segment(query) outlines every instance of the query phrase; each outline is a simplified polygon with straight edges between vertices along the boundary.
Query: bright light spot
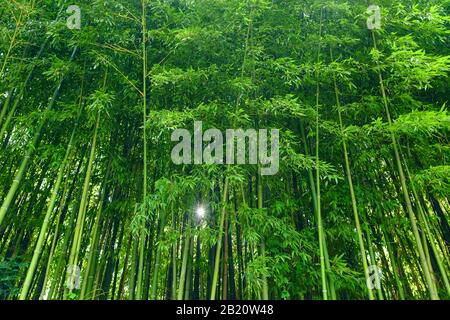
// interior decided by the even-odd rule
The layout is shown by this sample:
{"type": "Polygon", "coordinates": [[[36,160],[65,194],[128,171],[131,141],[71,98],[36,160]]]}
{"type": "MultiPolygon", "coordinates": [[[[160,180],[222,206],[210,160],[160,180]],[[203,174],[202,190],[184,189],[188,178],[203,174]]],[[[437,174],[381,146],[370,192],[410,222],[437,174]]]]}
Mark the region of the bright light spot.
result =
{"type": "Polygon", "coordinates": [[[196,210],[196,214],[199,219],[203,219],[204,218],[206,213],[204,207],[202,206],[198,206],[196,210]]]}

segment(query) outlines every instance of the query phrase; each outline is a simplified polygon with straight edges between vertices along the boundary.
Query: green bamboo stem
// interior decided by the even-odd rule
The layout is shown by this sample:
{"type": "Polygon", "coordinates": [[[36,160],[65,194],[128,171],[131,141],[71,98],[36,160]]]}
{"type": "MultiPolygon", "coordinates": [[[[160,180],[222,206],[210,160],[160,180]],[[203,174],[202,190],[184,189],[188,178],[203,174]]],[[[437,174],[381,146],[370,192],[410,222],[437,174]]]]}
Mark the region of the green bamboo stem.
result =
{"type": "MultiPolygon", "coordinates": [[[[368,243],[368,248],[369,254],[371,265],[377,267],[377,264],[375,254],[374,254],[372,241],[370,236],[370,232],[368,227],[366,224],[365,232],[366,230],[366,235],[368,243]]],[[[383,294],[382,293],[381,286],[376,288],[377,292],[378,299],[380,300],[384,300],[383,294]]]]}
{"type": "MultiPolygon", "coordinates": [[[[10,44],[5,55],[0,72],[0,79],[3,78],[4,72],[6,68],[7,63],[13,49],[16,45],[16,38],[18,37],[22,23],[22,19],[24,18],[24,11],[27,9],[21,8],[20,11],[19,17],[16,22],[15,28],[11,39],[10,44]]],[[[34,0],[32,0],[32,5],[34,2],[34,0]]]]}
{"type": "MultiPolygon", "coordinates": [[[[161,247],[158,243],[156,251],[155,266],[153,271],[153,275],[151,289],[151,293],[150,297],[152,301],[156,299],[157,287],[159,272],[161,257],[161,247]]],[[[166,214],[164,210],[162,210],[160,220],[160,224],[157,238],[160,242],[162,239],[163,230],[165,226],[165,220],[166,214]]]]}
{"type": "MultiPolygon", "coordinates": [[[[49,40],[49,37],[47,37],[42,43],[37,54],[33,59],[33,62],[29,71],[17,94],[14,98],[14,102],[6,118],[4,123],[2,123],[6,112],[10,102],[9,99],[6,104],[6,101],[0,116],[0,139],[3,137],[17,109],[19,104],[22,100],[24,96],[25,91],[30,81],[34,71],[35,67],[35,62],[41,57],[44,52],[49,40]]],[[[64,4],[60,9],[55,20],[58,21],[61,16],[64,9],[64,4]]],[[[18,90],[15,88],[9,92],[11,92],[11,94],[8,98],[12,97],[13,92],[18,90]]],[[[76,47],[70,59],[71,62],[77,49],[76,47]]]]}
{"type": "Polygon", "coordinates": [[[405,300],[405,294],[404,292],[403,285],[398,275],[398,266],[395,258],[393,252],[392,246],[386,232],[385,227],[381,226],[386,246],[388,253],[389,259],[391,263],[392,267],[392,272],[394,276],[396,283],[398,292],[401,300],[405,300]]]}
{"type": "MultiPolygon", "coordinates": [[[[7,195],[2,204],[0,208],[0,226],[1,226],[5,216],[23,178],[25,172],[29,162],[36,149],[42,134],[43,128],[46,122],[45,118],[41,120],[41,121],[27,150],[10,188],[7,195]]],[[[62,83],[63,83],[64,77],[61,77],[55,89],[52,97],[47,109],[51,110],[55,104],[57,98],[59,94],[62,83]]],[[[71,57],[71,61],[73,59],[78,49],[76,46],[73,50],[71,57]]]]}
{"type": "MultiPolygon", "coordinates": [[[[432,278],[426,259],[425,254],[418,230],[416,218],[413,210],[404,172],[397,141],[394,133],[391,133],[391,139],[394,150],[396,163],[400,177],[401,187],[403,195],[406,205],[409,218],[412,228],[417,248],[419,253],[420,261],[423,270],[426,283],[432,300],[438,300],[439,298],[438,294],[434,288],[432,278]]],[[[377,70],[381,92],[389,125],[392,125],[392,119],[390,113],[388,100],[381,71],[378,66],[377,70]]],[[[374,48],[377,49],[377,44],[375,34],[372,30],[372,39],[374,48]]],[[[377,60],[377,67],[379,64],[377,60]]]]}
{"type": "MultiPolygon", "coordinates": [[[[261,210],[263,209],[263,191],[262,176],[260,175],[258,180],[257,193],[258,205],[258,209],[261,210]]],[[[265,300],[269,300],[268,285],[267,278],[264,274],[262,277],[262,299],[265,300]]],[[[265,259],[265,241],[263,238],[260,245],[261,252],[261,256],[265,259]]]]}
{"type": "MultiPolygon", "coordinates": [[[[176,300],[177,286],[177,259],[178,247],[177,242],[175,242],[172,247],[172,300],[176,300]]],[[[175,214],[172,209],[173,214],[172,219],[172,225],[175,230],[176,226],[175,214]]]]}
{"type": "Polygon", "coordinates": [[[32,259],[25,278],[24,284],[23,284],[19,298],[21,300],[25,300],[29,291],[31,282],[35,273],[36,268],[41,254],[45,236],[46,236],[51,216],[55,207],[56,201],[63,177],[67,165],[68,159],[72,149],[76,130],[78,126],[78,120],[81,113],[80,112],[78,118],[73,130],[63,159],[59,170],[55,186],[54,186],[47,211],[44,218],[39,235],[35,248],[32,259]]]}
{"type": "Polygon", "coordinates": [[[223,190],[222,208],[221,213],[219,224],[219,230],[217,242],[216,246],[216,250],[213,276],[211,288],[210,300],[215,300],[216,296],[218,280],[220,263],[220,259],[223,233],[226,206],[228,195],[228,188],[229,182],[226,178],[223,190]]]}
{"type": "MultiPolygon", "coordinates": [[[[80,300],[86,299],[85,297],[89,298],[92,289],[93,277],[95,269],[94,264],[94,256],[97,249],[100,234],[99,229],[100,221],[102,217],[103,204],[104,202],[106,191],[106,183],[109,174],[107,172],[103,187],[99,197],[99,206],[96,213],[94,225],[92,231],[89,251],[88,256],[86,269],[83,284],[81,290],[80,296],[80,300]]],[[[107,170],[109,173],[109,164],[107,170]]]]}
{"type": "MultiPolygon", "coordinates": [[[[342,117],[340,95],[336,79],[336,75],[337,74],[333,73],[333,81],[338,114],[340,129],[341,129],[343,149],[346,174],[350,192],[352,207],[354,218],[358,239],[359,247],[366,283],[370,277],[367,262],[366,253],[363,236],[355,193],[353,184],[353,180],[352,173],[350,168],[350,164],[347,146],[347,141],[345,137],[344,130],[344,126],[342,117]]],[[[370,300],[373,300],[374,298],[372,291],[368,288],[368,295],[370,300]]],[[[333,55],[331,47],[330,50],[331,59],[333,60],[333,55]]]]}
{"type": "MultiPolygon", "coordinates": [[[[7,98],[3,101],[2,110],[1,108],[0,117],[0,128],[2,128],[2,123],[9,106],[12,99],[12,97],[14,94],[15,89],[13,88],[9,90],[7,94],[8,94],[7,98]]],[[[0,137],[1,139],[3,136],[3,134],[1,134],[0,137]]],[[[0,132],[0,133],[4,131],[0,131],[0,132]]]]}
{"type": "MultiPolygon", "coordinates": [[[[143,97],[143,158],[144,156],[143,165],[143,193],[142,214],[146,215],[147,187],[147,135],[146,131],[147,109],[147,48],[146,44],[147,40],[146,11],[146,0],[141,0],[142,12],[142,59],[143,63],[142,67],[143,77],[143,91],[142,89],[143,97]]],[[[137,292],[136,296],[137,300],[142,299],[143,295],[144,258],[145,246],[145,240],[146,236],[145,231],[145,222],[141,227],[139,239],[139,259],[137,283],[137,292]]]]}
{"type": "MultiPolygon", "coordinates": [[[[424,228],[425,228],[425,232],[422,234],[426,237],[423,241],[425,247],[427,248],[426,242],[426,238],[428,238],[428,242],[429,242],[436,261],[447,293],[448,297],[450,297],[450,286],[448,277],[442,260],[438,250],[435,244],[433,234],[432,234],[428,223],[427,218],[424,212],[421,204],[419,200],[418,194],[414,185],[414,183],[411,183],[411,187],[419,214],[419,221],[424,228]]],[[[405,165],[406,172],[409,178],[411,177],[408,166],[405,165]]],[[[430,267],[430,271],[432,269],[431,263],[428,252],[427,257],[428,263],[430,267]]],[[[435,281],[433,281],[434,286],[434,290],[438,291],[435,285],[435,281]]]]}
{"type": "MultiPolygon", "coordinates": [[[[184,290],[186,282],[186,275],[188,259],[189,249],[190,249],[191,237],[188,233],[184,240],[183,251],[181,267],[178,289],[177,298],[177,300],[182,300],[184,296],[185,290],[184,290]]],[[[186,227],[188,227],[190,223],[189,222],[189,218],[186,223],[186,227]]]]}
{"type": "MultiPolygon", "coordinates": [[[[131,258],[132,262],[129,280],[129,294],[128,298],[129,300],[133,300],[135,296],[136,286],[136,277],[138,258],[139,260],[138,251],[138,236],[134,234],[133,237],[132,260],[131,258]]],[[[138,206],[136,203],[133,216],[136,216],[138,208],[138,206]]]]}
{"type": "MultiPolygon", "coordinates": [[[[92,169],[95,157],[96,148],[97,144],[97,139],[100,120],[100,111],[97,114],[95,126],[92,141],[88,165],[86,172],[86,176],[84,182],[81,201],[78,213],[74,236],[72,246],[70,253],[68,264],[70,266],[76,266],[78,261],[78,252],[79,245],[81,241],[81,237],[83,230],[84,219],[88,203],[87,202],[91,177],[92,173],[92,169]]],[[[65,297],[66,297],[70,290],[66,290],[65,297]]]]}
{"type": "MultiPolygon", "coordinates": [[[[316,192],[317,202],[316,211],[318,230],[319,243],[320,259],[321,270],[322,288],[322,295],[324,300],[328,300],[328,287],[327,274],[324,250],[324,235],[322,218],[321,207],[321,199],[320,176],[320,169],[319,148],[320,144],[319,133],[319,121],[320,117],[319,115],[320,97],[319,74],[318,70],[316,70],[316,82],[317,80],[316,89],[316,130],[315,128],[316,138],[315,153],[316,159],[316,192]]],[[[317,63],[321,62],[320,61],[320,57],[322,34],[323,9],[320,13],[320,24],[319,37],[320,39],[318,47],[317,58],[317,63]]]]}

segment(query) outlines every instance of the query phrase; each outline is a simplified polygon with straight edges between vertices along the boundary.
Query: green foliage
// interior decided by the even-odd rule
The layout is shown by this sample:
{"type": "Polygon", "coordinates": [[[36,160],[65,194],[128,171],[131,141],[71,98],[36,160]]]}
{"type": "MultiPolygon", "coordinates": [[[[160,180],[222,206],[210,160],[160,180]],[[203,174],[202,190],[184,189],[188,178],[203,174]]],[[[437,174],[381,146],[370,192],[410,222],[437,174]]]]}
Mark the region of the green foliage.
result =
{"type": "Polygon", "coordinates": [[[17,282],[20,278],[20,273],[29,265],[26,263],[20,261],[23,259],[15,258],[7,258],[0,261],[0,299],[6,299],[14,296],[20,291],[20,287],[17,286],[17,282]]]}
{"type": "Polygon", "coordinates": [[[386,299],[426,299],[430,295],[418,244],[422,244],[440,299],[450,299],[449,279],[450,207],[450,116],[448,110],[450,61],[448,0],[414,1],[377,1],[382,10],[382,29],[369,32],[365,23],[369,15],[365,1],[347,0],[212,0],[136,1],[114,0],[76,1],[82,11],[82,29],[70,31],[66,26],[66,1],[0,1],[0,251],[0,299],[17,299],[24,287],[27,271],[32,270],[30,288],[21,298],[71,299],[210,298],[213,279],[217,278],[217,298],[238,299],[318,299],[323,298],[323,285],[335,299],[369,299],[364,262],[383,268],[382,293],[386,299]],[[175,165],[171,158],[171,133],[176,129],[192,129],[195,121],[202,121],[204,129],[280,129],[280,170],[276,176],[259,177],[258,165],[175,165]],[[81,269],[81,289],[71,290],[65,286],[69,259],[81,269]],[[419,242],[412,226],[415,220],[418,226],[419,242]],[[42,230],[41,250],[35,251],[42,230]],[[27,268],[34,258],[36,269],[27,268]]]}

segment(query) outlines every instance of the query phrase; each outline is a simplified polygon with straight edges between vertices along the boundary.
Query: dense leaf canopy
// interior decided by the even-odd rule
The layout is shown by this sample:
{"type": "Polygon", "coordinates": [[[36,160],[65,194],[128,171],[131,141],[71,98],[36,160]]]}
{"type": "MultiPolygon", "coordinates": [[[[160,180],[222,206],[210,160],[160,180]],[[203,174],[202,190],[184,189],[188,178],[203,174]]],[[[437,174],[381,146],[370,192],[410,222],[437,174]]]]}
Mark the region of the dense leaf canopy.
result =
{"type": "Polygon", "coordinates": [[[449,0],[347,1],[324,0],[74,0],[81,10],[81,29],[67,28],[69,1],[39,0],[0,1],[0,299],[450,299],[450,114],[448,110],[450,57],[449,0]],[[193,131],[195,121],[202,121],[204,129],[279,129],[279,173],[263,177],[257,165],[187,164],[177,165],[171,160],[172,134],[177,128],[193,131]],[[367,29],[368,5],[373,3],[381,6],[381,29],[367,29]]]}

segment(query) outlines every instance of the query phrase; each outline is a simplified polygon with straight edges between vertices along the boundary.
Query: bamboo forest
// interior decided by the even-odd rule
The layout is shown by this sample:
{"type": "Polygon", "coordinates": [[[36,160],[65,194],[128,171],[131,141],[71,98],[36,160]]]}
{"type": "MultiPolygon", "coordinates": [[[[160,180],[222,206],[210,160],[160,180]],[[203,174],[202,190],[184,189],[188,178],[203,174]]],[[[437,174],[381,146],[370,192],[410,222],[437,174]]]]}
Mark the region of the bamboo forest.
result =
{"type": "Polygon", "coordinates": [[[450,34],[450,0],[0,0],[0,300],[450,300],[450,114],[449,110],[450,34]]]}

